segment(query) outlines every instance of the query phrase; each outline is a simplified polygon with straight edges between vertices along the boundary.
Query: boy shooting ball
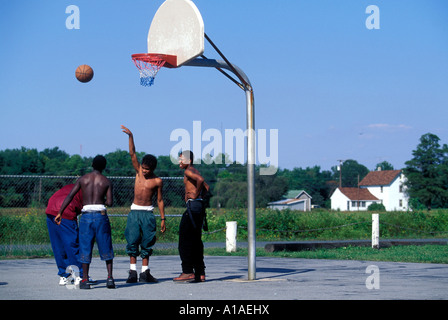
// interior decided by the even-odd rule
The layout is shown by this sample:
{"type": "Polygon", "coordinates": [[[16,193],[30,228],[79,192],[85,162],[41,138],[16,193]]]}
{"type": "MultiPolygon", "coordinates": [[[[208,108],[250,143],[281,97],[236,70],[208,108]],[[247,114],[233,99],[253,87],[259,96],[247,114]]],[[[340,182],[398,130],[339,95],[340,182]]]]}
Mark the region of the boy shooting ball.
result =
{"type": "Polygon", "coordinates": [[[147,154],[143,157],[141,165],[136,156],[135,146],[132,132],[122,124],[121,128],[129,137],[129,151],[136,174],[134,189],[134,199],[127,220],[127,225],[125,231],[125,235],[127,242],[126,252],[130,257],[130,267],[129,276],[126,282],[131,283],[137,282],[137,278],[136,265],[137,257],[140,253],[142,260],[142,267],[139,280],[141,282],[158,282],[151,274],[148,266],[149,258],[152,253],[152,248],[156,241],[156,221],[153,213],[154,207],[152,202],[152,198],[155,192],[157,192],[157,202],[161,217],[161,232],[164,233],[166,229],[165,223],[164,206],[162,193],[163,183],[161,178],[157,177],[154,173],[157,163],[157,159],[152,155],[147,154]]]}

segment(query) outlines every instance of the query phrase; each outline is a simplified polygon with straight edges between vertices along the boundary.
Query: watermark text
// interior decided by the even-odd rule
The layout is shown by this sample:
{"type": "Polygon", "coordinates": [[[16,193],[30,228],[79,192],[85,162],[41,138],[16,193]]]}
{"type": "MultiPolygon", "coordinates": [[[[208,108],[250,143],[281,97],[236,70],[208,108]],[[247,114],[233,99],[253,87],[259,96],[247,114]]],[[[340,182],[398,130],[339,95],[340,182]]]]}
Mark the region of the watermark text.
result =
{"type": "Polygon", "coordinates": [[[260,171],[260,175],[272,175],[276,173],[278,168],[278,129],[270,129],[269,132],[265,129],[252,130],[248,129],[243,131],[241,128],[233,129],[224,129],[224,135],[220,130],[213,128],[209,128],[203,131],[201,121],[193,121],[192,136],[187,129],[182,128],[178,128],[172,131],[170,137],[170,141],[178,142],[171,148],[170,156],[173,163],[177,164],[178,154],[185,150],[192,150],[195,156],[193,163],[198,165],[202,161],[207,164],[224,164],[241,163],[256,164],[257,159],[261,166],[260,171]],[[245,153],[247,138],[251,133],[255,139],[255,151],[256,159],[245,159],[245,153]],[[205,146],[202,142],[206,142],[205,146]]]}

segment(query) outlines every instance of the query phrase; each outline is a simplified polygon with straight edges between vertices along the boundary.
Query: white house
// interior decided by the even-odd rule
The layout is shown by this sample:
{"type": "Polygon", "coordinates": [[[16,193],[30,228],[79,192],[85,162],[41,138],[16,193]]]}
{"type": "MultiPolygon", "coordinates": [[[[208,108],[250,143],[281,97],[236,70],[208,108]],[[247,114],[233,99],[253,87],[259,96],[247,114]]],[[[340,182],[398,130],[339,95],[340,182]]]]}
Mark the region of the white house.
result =
{"type": "Polygon", "coordinates": [[[407,180],[401,170],[385,170],[383,171],[375,171],[369,172],[363,180],[359,184],[359,188],[367,188],[372,194],[378,198],[385,207],[387,211],[407,211],[409,208],[408,202],[409,198],[406,192],[406,188],[404,184],[407,180]]]}
{"type": "Polygon", "coordinates": [[[331,200],[331,208],[335,210],[351,211],[366,210],[369,205],[373,203],[382,203],[385,207],[387,211],[405,211],[409,209],[408,202],[408,197],[406,193],[404,184],[406,179],[401,170],[370,171],[359,184],[358,188],[337,188],[330,198],[331,200]]]}
{"type": "Polygon", "coordinates": [[[304,211],[311,211],[311,201],[312,197],[307,193],[303,190],[294,190],[287,193],[287,199],[283,199],[278,201],[268,203],[268,208],[273,209],[281,210],[286,209],[304,211]]]}
{"type": "Polygon", "coordinates": [[[374,203],[381,203],[380,199],[376,197],[367,189],[363,188],[347,187],[337,188],[334,192],[330,198],[331,200],[331,209],[335,210],[348,211],[363,211],[367,210],[368,206],[374,203]]]}

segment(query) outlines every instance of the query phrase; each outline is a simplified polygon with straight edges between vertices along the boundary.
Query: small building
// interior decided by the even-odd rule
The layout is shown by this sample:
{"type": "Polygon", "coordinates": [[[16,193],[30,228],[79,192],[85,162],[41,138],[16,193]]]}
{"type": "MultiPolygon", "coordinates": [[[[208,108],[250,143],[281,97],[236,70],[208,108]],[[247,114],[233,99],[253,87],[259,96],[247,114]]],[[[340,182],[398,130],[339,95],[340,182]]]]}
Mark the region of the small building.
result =
{"type": "Polygon", "coordinates": [[[285,209],[303,211],[311,211],[311,201],[312,197],[307,193],[303,190],[290,190],[286,195],[284,199],[277,201],[268,203],[268,208],[272,209],[283,210],[285,209]]]}
{"type": "Polygon", "coordinates": [[[367,210],[368,206],[374,203],[381,203],[380,199],[376,197],[367,189],[362,188],[346,187],[341,188],[337,188],[331,197],[331,207],[333,210],[350,211],[363,211],[367,210]]]}

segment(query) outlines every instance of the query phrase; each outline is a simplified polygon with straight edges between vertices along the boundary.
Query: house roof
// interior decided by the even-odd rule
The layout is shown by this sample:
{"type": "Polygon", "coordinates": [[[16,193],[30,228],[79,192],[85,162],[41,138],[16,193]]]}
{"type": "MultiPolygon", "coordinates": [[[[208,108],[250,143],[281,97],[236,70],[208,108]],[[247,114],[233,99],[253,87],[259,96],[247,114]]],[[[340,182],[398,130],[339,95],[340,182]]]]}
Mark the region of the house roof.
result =
{"type": "Polygon", "coordinates": [[[309,199],[313,198],[304,190],[289,190],[285,196],[283,196],[287,199],[296,199],[300,197],[304,192],[309,199]]]}
{"type": "Polygon", "coordinates": [[[382,171],[373,171],[369,172],[359,184],[359,186],[373,186],[390,185],[401,172],[401,170],[384,170],[382,171]]]}
{"type": "Polygon", "coordinates": [[[273,202],[269,202],[268,205],[292,205],[296,203],[305,202],[305,199],[287,199],[285,200],[281,200],[273,202]]]}
{"type": "Polygon", "coordinates": [[[374,200],[375,201],[380,200],[372,194],[370,192],[368,189],[362,188],[342,187],[344,188],[338,188],[346,197],[353,201],[370,201],[374,200]]]}

